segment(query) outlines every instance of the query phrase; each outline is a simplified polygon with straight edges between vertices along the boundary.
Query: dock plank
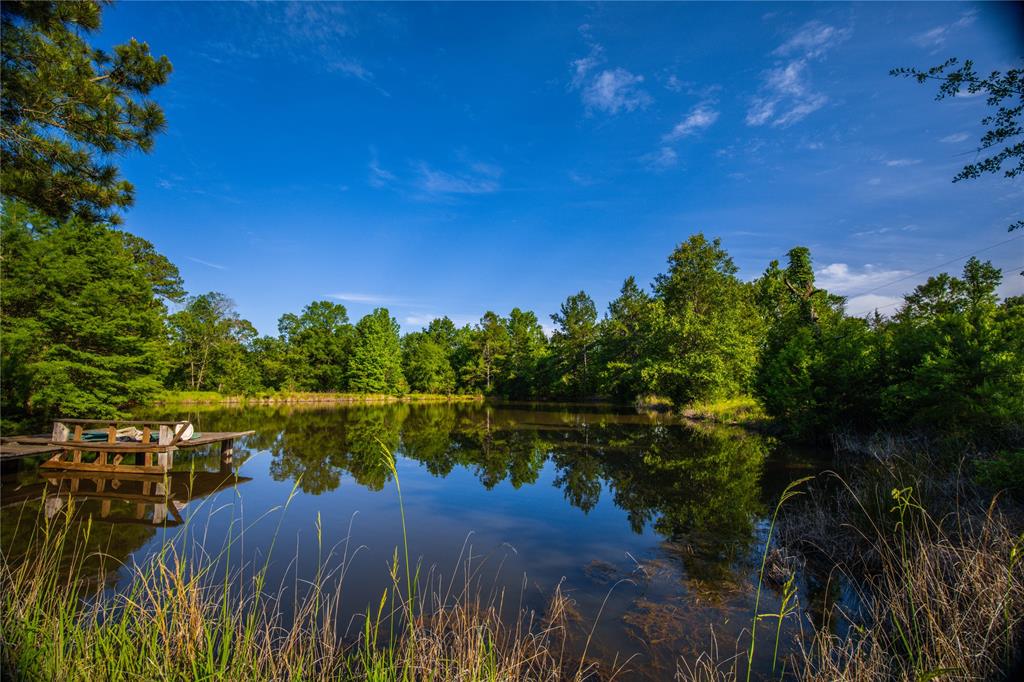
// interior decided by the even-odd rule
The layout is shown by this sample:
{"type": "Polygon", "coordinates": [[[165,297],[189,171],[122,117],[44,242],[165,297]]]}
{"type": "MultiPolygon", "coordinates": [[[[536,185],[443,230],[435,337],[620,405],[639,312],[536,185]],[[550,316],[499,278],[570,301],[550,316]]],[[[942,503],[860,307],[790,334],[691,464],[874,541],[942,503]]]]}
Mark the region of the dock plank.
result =
{"type": "Polygon", "coordinates": [[[34,444],[15,442],[5,442],[0,443],[0,459],[13,459],[30,456],[46,454],[56,452],[59,448],[45,444],[34,444]]]}

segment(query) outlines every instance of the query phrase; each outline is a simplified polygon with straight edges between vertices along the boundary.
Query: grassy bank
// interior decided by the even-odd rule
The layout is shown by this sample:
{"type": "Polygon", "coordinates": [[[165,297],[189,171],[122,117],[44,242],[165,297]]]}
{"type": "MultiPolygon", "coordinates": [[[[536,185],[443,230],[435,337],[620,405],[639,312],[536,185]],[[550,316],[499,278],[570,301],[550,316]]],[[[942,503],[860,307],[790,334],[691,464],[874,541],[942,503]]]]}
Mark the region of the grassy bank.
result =
{"type": "MultiPolygon", "coordinates": [[[[792,490],[772,529],[777,537],[765,546],[758,590],[773,590],[782,597],[782,611],[753,617],[751,627],[775,629],[783,618],[793,618],[805,607],[793,586],[796,572],[828,594],[845,594],[815,619],[804,618],[793,654],[777,660],[776,677],[784,670],[791,679],[860,681],[954,679],[991,680],[1009,679],[1024,661],[1020,647],[1024,638],[1024,577],[1021,560],[1024,549],[1024,519],[1020,505],[997,492],[977,488],[973,482],[925,457],[909,462],[900,458],[883,463],[860,461],[840,474],[831,472],[806,481],[792,490]]],[[[684,680],[744,680],[749,643],[748,639],[735,644],[709,641],[707,653],[680,668],[684,680]]]]}
{"type": "Polygon", "coordinates": [[[413,393],[402,395],[351,393],[333,393],[284,391],[262,392],[249,395],[232,395],[211,391],[169,391],[162,394],[153,402],[157,405],[240,405],[251,404],[260,405],[293,404],[383,404],[404,402],[411,403],[469,402],[483,400],[483,395],[448,394],[429,394],[413,393]]]}
{"type": "Polygon", "coordinates": [[[730,398],[690,403],[683,408],[678,410],[674,407],[670,399],[660,396],[649,395],[640,397],[634,402],[637,410],[669,413],[692,420],[743,426],[753,428],[766,428],[770,421],[764,409],[756,399],[750,396],[741,396],[730,398]]]}

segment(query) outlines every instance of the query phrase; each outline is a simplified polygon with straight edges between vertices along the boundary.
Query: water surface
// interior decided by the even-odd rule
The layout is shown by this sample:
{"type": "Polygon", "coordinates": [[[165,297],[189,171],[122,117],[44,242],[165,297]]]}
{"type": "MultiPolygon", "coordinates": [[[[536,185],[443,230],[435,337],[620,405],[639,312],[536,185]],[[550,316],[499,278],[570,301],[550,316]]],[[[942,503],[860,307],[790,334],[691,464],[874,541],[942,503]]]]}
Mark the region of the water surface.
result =
{"type": "MultiPolygon", "coordinates": [[[[630,676],[664,678],[716,639],[730,653],[743,629],[749,628],[766,519],[783,486],[822,465],[812,457],[787,450],[766,437],[736,428],[687,424],[665,416],[605,406],[445,404],[323,407],[239,407],[144,415],[169,419],[190,418],[200,431],[257,431],[237,444],[233,467],[222,467],[216,448],[179,454],[168,488],[178,502],[164,505],[139,501],[156,490],[135,479],[114,483],[103,482],[103,498],[81,498],[83,491],[96,491],[97,481],[76,481],[78,515],[93,518],[96,545],[120,561],[142,561],[168,541],[215,556],[234,538],[233,560],[269,565],[269,584],[299,585],[325,563],[335,567],[345,558],[343,617],[357,632],[360,614],[389,584],[387,565],[402,538],[396,483],[382,458],[382,445],[394,454],[404,500],[410,554],[447,582],[464,580],[468,567],[484,590],[504,590],[506,604],[543,611],[558,584],[575,600],[579,614],[575,646],[581,647],[594,626],[589,652],[608,661],[629,659],[630,676]]],[[[31,465],[4,473],[0,534],[4,551],[16,554],[37,514],[59,512],[72,490],[72,480],[49,472],[44,480],[31,465]]],[[[799,575],[801,603],[813,604],[826,598],[813,580],[799,575]]],[[[773,623],[759,646],[758,669],[769,670],[773,623]]],[[[778,608],[778,586],[769,586],[762,598],[762,612],[778,608]]]]}

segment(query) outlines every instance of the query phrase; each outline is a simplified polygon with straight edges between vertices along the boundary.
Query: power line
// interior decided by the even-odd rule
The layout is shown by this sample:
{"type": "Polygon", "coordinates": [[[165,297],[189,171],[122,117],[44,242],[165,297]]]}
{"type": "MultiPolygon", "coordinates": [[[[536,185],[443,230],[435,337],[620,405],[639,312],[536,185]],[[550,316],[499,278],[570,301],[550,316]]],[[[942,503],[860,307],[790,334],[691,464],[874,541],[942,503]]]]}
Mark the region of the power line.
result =
{"type": "Polygon", "coordinates": [[[864,291],[845,295],[847,299],[865,295],[917,276],[928,273],[936,269],[943,267],[972,256],[1006,244],[1024,237],[1024,234],[1022,234],[982,248],[920,271],[906,275],[864,291]]]}
{"type": "MultiPolygon", "coordinates": [[[[866,315],[878,310],[883,310],[895,306],[903,304],[906,300],[901,298],[901,300],[888,304],[880,306],[875,306],[870,309],[855,313],[847,313],[847,317],[859,317],[863,315],[866,315]]],[[[1011,266],[1003,269],[1011,269],[1024,268],[1024,264],[1017,266],[1011,266]]]]}

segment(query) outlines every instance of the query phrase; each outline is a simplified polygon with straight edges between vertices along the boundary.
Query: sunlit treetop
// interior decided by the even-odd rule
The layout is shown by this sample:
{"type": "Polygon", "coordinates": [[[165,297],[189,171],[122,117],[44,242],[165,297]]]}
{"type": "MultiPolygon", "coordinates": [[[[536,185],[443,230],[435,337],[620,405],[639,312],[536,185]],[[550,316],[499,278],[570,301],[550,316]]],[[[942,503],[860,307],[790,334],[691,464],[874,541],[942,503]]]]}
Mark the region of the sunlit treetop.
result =
{"type": "Polygon", "coordinates": [[[76,216],[92,221],[120,222],[117,211],[133,204],[134,190],[112,162],[114,156],[137,150],[147,152],[152,149],[155,136],[165,128],[164,111],[149,97],[154,88],[165,83],[173,67],[165,55],[155,59],[147,44],[134,40],[115,46],[112,53],[91,47],[85,38],[99,30],[102,2],[87,0],[72,2],[3,2],[2,7],[2,96],[0,138],[0,187],[5,198],[16,198],[58,220],[76,216]]]}

